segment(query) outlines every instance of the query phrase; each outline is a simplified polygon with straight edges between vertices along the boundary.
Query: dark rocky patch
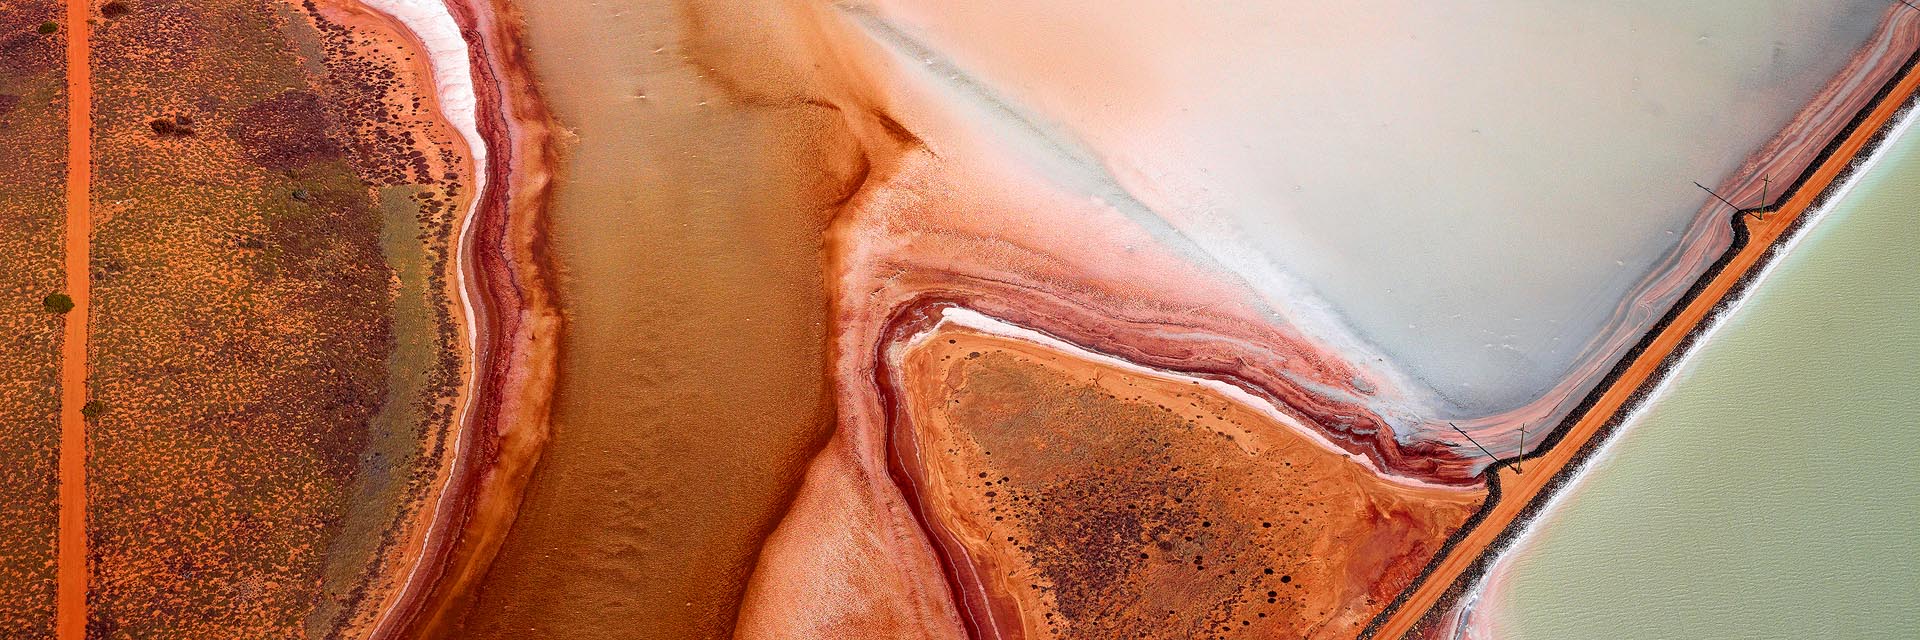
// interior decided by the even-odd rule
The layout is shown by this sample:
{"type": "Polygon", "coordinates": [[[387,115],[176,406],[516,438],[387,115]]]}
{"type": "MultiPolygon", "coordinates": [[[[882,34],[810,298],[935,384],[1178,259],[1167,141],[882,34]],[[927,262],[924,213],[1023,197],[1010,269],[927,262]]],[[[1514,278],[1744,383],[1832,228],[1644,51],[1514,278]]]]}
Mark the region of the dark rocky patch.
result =
{"type": "Polygon", "coordinates": [[[290,91],[240,110],[227,134],[240,144],[249,161],[270,169],[285,170],[298,168],[317,162],[339,159],[343,154],[342,150],[327,134],[328,124],[325,109],[316,95],[302,91],[290,91]]]}

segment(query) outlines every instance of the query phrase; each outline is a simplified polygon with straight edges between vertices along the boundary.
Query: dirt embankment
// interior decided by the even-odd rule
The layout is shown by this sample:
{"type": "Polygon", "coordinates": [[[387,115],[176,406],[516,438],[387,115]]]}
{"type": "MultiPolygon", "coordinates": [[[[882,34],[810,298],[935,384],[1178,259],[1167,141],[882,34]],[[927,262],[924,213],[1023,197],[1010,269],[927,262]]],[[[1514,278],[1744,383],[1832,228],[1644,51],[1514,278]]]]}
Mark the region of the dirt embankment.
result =
{"type": "Polygon", "coordinates": [[[1829,131],[1834,136],[1816,146],[1776,142],[1775,148],[1786,155],[1780,162],[1758,157],[1751,167],[1806,167],[1784,183],[1790,185],[1773,204],[1740,212],[1726,211],[1736,242],[1691,286],[1673,309],[1636,345],[1574,414],[1547,436],[1526,463],[1524,476],[1504,462],[1489,469],[1488,480],[1500,486],[1500,497],[1485,508],[1474,527],[1460,535],[1423,573],[1422,580],[1398,599],[1393,608],[1369,625],[1369,637],[1446,636],[1461,619],[1458,608],[1528,519],[1535,516],[1635,409],[1643,405],[1662,379],[1676,367],[1718,315],[1727,312],[1750,289],[1758,273],[1779,256],[1787,239],[1806,227],[1812,213],[1852,173],[1860,156],[1883,140],[1897,113],[1913,105],[1920,82],[1920,11],[1902,10],[1892,18],[1894,28],[1882,30],[1878,40],[1848,70],[1861,76],[1839,78],[1780,140],[1793,140],[1813,132],[1829,131]],[[1810,159],[1797,155],[1808,148],[1818,149],[1810,159]]]}
{"type": "Polygon", "coordinates": [[[1580,412],[1579,403],[1608,386],[1607,373],[1644,335],[1638,327],[1645,327],[1676,303],[1730,247],[1735,232],[1726,222],[1729,210],[1719,197],[1748,208],[1773,207],[1803,182],[1810,169],[1862,108],[1871,104],[1882,87],[1902,69],[1920,41],[1920,12],[1893,3],[1876,31],[1835,77],[1798,112],[1792,120],[1765,145],[1751,154],[1734,174],[1713,188],[1719,199],[1702,193],[1704,203],[1682,241],[1615,307],[1613,329],[1588,350],[1589,357],[1554,390],[1535,402],[1504,413],[1459,424],[1481,443],[1497,450],[1517,450],[1514,424],[1538,424],[1543,419],[1580,412]],[[1598,385],[1583,397],[1577,390],[1598,385]]]}

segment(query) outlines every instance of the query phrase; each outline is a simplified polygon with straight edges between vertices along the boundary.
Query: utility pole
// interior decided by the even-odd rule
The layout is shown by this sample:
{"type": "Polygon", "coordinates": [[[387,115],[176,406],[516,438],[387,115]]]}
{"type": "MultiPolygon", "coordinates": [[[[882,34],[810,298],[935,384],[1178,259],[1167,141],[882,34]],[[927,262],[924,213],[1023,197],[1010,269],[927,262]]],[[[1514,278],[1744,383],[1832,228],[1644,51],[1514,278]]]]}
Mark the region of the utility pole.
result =
{"type": "Polygon", "coordinates": [[[1523,474],[1522,463],[1526,454],[1525,441],[1526,430],[1523,425],[1519,427],[1520,440],[1519,449],[1515,460],[1514,467],[1517,475],[1523,474]]]}

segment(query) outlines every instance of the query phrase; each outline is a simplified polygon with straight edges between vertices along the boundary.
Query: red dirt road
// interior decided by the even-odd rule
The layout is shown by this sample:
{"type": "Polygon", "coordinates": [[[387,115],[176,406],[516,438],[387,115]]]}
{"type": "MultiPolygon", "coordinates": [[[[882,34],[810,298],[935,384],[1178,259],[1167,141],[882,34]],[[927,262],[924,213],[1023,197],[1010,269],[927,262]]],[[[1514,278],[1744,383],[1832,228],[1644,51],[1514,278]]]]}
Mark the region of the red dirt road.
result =
{"type": "Polygon", "coordinates": [[[86,418],[81,411],[87,399],[90,236],[91,100],[88,25],[91,3],[84,0],[68,0],[65,20],[68,106],[67,223],[65,234],[66,291],[75,305],[65,316],[61,358],[60,439],[58,465],[59,524],[56,611],[56,630],[60,640],[85,640],[87,575],[86,510],[86,418]]]}

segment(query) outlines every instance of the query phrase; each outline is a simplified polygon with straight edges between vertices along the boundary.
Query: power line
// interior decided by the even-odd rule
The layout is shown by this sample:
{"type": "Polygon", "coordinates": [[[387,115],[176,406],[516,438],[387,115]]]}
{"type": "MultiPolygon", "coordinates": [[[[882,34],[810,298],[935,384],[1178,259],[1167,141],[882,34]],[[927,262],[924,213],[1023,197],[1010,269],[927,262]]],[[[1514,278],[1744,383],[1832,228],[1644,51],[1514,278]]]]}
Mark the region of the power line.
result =
{"type": "Polygon", "coordinates": [[[1732,208],[1738,213],[1742,208],[1716,193],[1711,189],[1695,181],[1693,182],[1695,186],[1708,193],[1717,200],[1732,208]]]}
{"type": "MultiPolygon", "coordinates": [[[[1450,422],[1447,424],[1485,454],[1494,462],[1500,461],[1499,457],[1492,453],[1468,434],[1453,423],[1450,422]]],[[[1525,452],[1524,443],[1525,431],[1524,427],[1519,429],[1521,436],[1520,453],[1515,459],[1514,468],[1517,474],[1523,473],[1519,462],[1524,459],[1525,452]]]]}
{"type": "Polygon", "coordinates": [[[1709,188],[1694,180],[1693,184],[1709,194],[1714,198],[1730,207],[1738,214],[1753,215],[1757,220],[1762,218],[1757,212],[1747,211],[1723,197],[1709,188]]]}
{"type": "Polygon", "coordinates": [[[1466,438],[1490,458],[1497,462],[1499,458],[1493,454],[1475,440],[1468,434],[1449,421],[1449,426],[1466,438]]]}

